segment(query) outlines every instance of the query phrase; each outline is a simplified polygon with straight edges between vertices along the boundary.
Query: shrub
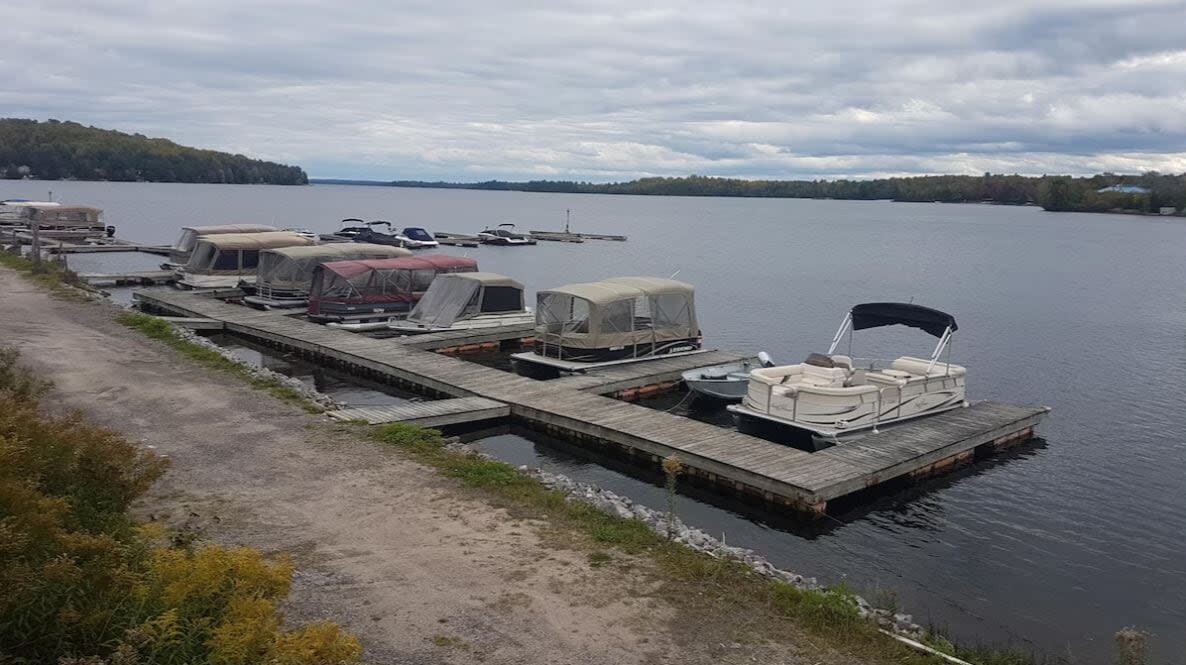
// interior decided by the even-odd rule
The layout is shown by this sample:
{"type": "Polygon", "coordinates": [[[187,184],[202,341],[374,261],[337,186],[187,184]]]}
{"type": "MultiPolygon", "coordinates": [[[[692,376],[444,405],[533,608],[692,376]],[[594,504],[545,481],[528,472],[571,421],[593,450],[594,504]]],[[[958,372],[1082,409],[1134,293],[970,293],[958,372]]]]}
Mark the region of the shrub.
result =
{"type": "Polygon", "coordinates": [[[163,663],[326,665],[358,661],[362,651],[357,639],[331,624],[317,624],[285,632],[278,606],[288,593],[293,568],[286,560],[268,564],[259,552],[245,548],[206,547],[193,551],[156,545],[151,530],[136,526],[126,511],[165,470],[165,460],[133,445],[117,433],[88,424],[78,416],[50,416],[40,411],[37,399],[49,386],[18,364],[15,352],[0,349],[0,663],[61,663],[80,665],[163,663]]]}

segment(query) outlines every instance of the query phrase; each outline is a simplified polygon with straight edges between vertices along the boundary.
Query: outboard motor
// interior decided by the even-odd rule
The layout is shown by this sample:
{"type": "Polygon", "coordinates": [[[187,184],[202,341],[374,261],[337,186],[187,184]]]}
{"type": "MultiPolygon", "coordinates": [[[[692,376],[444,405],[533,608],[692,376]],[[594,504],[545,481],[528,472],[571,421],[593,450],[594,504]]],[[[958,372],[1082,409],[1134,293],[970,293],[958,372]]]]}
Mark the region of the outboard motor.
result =
{"type": "Polygon", "coordinates": [[[757,355],[758,360],[762,367],[774,367],[775,363],[767,352],[761,350],[757,355]]]}
{"type": "Polygon", "coordinates": [[[105,226],[106,238],[114,238],[115,233],[116,231],[116,227],[112,225],[105,226]]]}

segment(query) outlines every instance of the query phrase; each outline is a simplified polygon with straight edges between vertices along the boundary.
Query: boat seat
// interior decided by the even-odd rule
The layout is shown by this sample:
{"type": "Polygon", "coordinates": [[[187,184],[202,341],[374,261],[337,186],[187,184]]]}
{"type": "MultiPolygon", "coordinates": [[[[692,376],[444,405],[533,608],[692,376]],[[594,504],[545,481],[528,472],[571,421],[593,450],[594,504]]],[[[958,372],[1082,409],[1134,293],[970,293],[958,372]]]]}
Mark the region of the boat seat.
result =
{"type": "Polygon", "coordinates": [[[891,362],[890,369],[906,372],[921,377],[958,376],[966,376],[966,368],[953,364],[949,365],[944,362],[936,362],[928,373],[927,367],[932,363],[928,360],[914,357],[902,356],[891,362]]]}

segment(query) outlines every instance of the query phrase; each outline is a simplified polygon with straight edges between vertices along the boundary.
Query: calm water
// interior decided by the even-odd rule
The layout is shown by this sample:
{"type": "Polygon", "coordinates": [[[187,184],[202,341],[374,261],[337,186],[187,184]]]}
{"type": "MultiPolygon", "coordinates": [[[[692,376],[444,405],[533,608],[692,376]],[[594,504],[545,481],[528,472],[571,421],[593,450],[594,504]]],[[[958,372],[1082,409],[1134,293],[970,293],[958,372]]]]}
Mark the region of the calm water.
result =
{"type": "MultiPolygon", "coordinates": [[[[969,367],[970,397],[1049,404],[1055,410],[1041,431],[1045,443],[910,492],[883,498],[865,510],[809,532],[734,508],[687,501],[689,520],[711,531],[726,530],[730,543],[757,547],[787,567],[828,580],[894,589],[902,606],[965,637],[1028,642],[1046,652],[1088,663],[1109,662],[1113,631],[1134,624],[1152,632],[1160,662],[1182,662],[1186,652],[1186,259],[1186,222],[1180,219],[1046,213],[1034,208],[870,202],[589,196],[325,186],[286,188],[239,186],[0,182],[0,197],[43,197],[51,187],[57,199],[101,206],[122,237],[157,243],[173,242],[181,225],[253,221],[331,231],[341,217],[381,218],[436,230],[473,233],[487,223],[514,221],[524,229],[558,229],[571,208],[574,230],[628,234],[629,243],[542,244],[532,248],[454,249],[476,257],[484,270],[507,273],[535,288],[618,275],[672,275],[696,285],[701,325],[710,346],[739,351],[767,350],[781,361],[800,361],[808,352],[824,350],[844,311],[858,301],[910,299],[954,313],[961,327],[954,340],[954,359],[969,367]]],[[[883,330],[857,333],[855,355],[880,357],[929,353],[933,340],[920,333],[883,330]]],[[[544,446],[516,439],[501,442],[507,451],[544,446]]],[[[570,464],[610,475],[594,462],[577,460],[570,464]]]]}

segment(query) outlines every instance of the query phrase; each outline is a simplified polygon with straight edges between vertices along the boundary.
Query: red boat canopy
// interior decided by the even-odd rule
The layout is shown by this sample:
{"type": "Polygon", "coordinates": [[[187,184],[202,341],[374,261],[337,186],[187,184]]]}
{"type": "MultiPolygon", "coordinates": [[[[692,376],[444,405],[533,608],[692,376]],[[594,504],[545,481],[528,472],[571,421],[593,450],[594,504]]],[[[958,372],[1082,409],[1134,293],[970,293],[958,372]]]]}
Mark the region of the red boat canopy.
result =
{"type": "Polygon", "coordinates": [[[426,256],[328,262],[315,268],[310,299],[310,314],[319,313],[321,304],[329,302],[347,304],[405,303],[409,305],[416,302],[428,288],[438,273],[476,272],[479,266],[474,259],[442,255],[424,255],[426,256]]]}

